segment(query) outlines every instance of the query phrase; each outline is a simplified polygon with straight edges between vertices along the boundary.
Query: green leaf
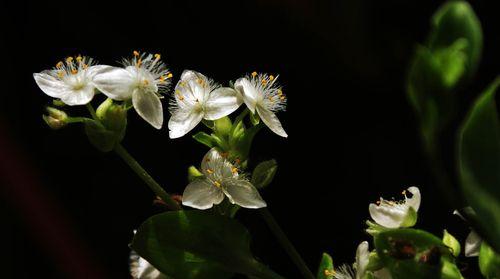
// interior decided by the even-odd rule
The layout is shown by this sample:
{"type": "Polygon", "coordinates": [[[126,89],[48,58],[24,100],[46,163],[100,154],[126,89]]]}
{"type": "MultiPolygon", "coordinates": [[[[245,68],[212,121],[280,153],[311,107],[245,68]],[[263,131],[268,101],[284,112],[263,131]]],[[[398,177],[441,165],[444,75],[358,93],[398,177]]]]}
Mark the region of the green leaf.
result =
{"type": "Polygon", "coordinates": [[[214,214],[207,211],[172,211],[153,216],[141,225],[133,240],[131,247],[135,251],[163,273],[176,279],[193,278],[230,278],[235,272],[261,278],[282,278],[253,257],[250,250],[250,236],[247,230],[234,219],[214,214]]]}
{"type": "Polygon", "coordinates": [[[448,247],[451,249],[453,256],[457,257],[460,255],[461,247],[461,246],[457,239],[446,230],[444,230],[443,237],[443,243],[448,247]]]}
{"type": "Polygon", "coordinates": [[[476,231],[481,232],[482,236],[496,251],[500,251],[500,125],[495,100],[495,95],[497,88],[500,84],[500,78],[497,78],[489,87],[488,89],[479,96],[470,110],[459,132],[458,145],[458,157],[459,161],[458,168],[462,190],[467,201],[472,208],[476,213],[476,219],[480,227],[476,231]]]}
{"type": "Polygon", "coordinates": [[[276,160],[272,159],[272,160],[265,161],[258,164],[255,168],[252,175],[251,179],[251,183],[257,188],[263,188],[267,186],[272,182],[277,170],[278,166],[276,160]]]}
{"type": "Polygon", "coordinates": [[[227,117],[223,117],[214,121],[214,129],[216,133],[220,136],[224,137],[229,136],[230,132],[232,128],[232,124],[230,118],[226,116],[227,117]]]}
{"type": "Polygon", "coordinates": [[[91,144],[99,150],[103,152],[107,152],[111,151],[118,142],[119,138],[115,133],[106,129],[100,122],[88,119],[84,123],[85,131],[89,140],[91,144]]]}
{"type": "Polygon", "coordinates": [[[317,275],[317,279],[333,279],[334,269],[333,262],[331,256],[326,253],[323,253],[321,261],[318,270],[317,275]]]}
{"type": "Polygon", "coordinates": [[[432,17],[432,30],[428,42],[430,49],[434,51],[439,49],[446,48],[455,43],[459,39],[467,40],[467,45],[464,50],[466,61],[467,76],[471,77],[475,72],[479,63],[481,55],[483,42],[482,30],[480,22],[471,6],[465,1],[455,1],[447,2],[440,7],[432,17]]]}
{"type": "Polygon", "coordinates": [[[483,241],[480,249],[479,258],[479,264],[480,270],[483,275],[489,279],[500,279],[500,255],[494,252],[492,248],[483,241]]]}
{"type": "Polygon", "coordinates": [[[376,235],[374,239],[376,250],[385,267],[389,269],[394,279],[424,279],[441,278],[443,261],[448,261],[453,262],[449,249],[445,246],[439,238],[425,231],[413,229],[398,229],[394,230],[383,231],[376,235]]]}
{"type": "Polygon", "coordinates": [[[211,148],[217,145],[216,141],[209,135],[204,132],[199,132],[194,135],[193,136],[194,139],[200,143],[207,146],[207,147],[211,148]]]}
{"type": "Polygon", "coordinates": [[[238,157],[243,161],[245,161],[248,157],[249,152],[254,138],[258,131],[263,127],[264,127],[263,123],[261,123],[248,129],[244,131],[244,133],[238,140],[235,144],[235,146],[234,150],[238,157]]]}

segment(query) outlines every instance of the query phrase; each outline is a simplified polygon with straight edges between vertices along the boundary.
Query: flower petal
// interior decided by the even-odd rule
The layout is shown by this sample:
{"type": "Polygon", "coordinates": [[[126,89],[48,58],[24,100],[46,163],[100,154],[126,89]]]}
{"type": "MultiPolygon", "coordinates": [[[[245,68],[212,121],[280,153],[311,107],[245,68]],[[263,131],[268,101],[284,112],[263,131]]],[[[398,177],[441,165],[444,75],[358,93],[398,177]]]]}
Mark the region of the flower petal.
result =
{"type": "Polygon", "coordinates": [[[203,118],[203,114],[199,112],[193,110],[189,111],[178,110],[174,111],[168,122],[169,134],[170,139],[178,138],[183,136],[192,130],[203,118]]]}
{"type": "Polygon", "coordinates": [[[413,207],[413,208],[416,212],[419,209],[421,201],[421,195],[418,187],[413,186],[406,189],[413,195],[410,199],[406,198],[406,204],[409,206],[413,207]]]}
{"type": "Polygon", "coordinates": [[[256,108],[257,112],[264,123],[275,133],[280,136],[284,137],[288,137],[279,120],[273,112],[261,106],[257,105],[256,108]]]}
{"type": "Polygon", "coordinates": [[[234,89],[227,87],[218,88],[211,92],[205,105],[205,119],[210,120],[216,120],[228,115],[238,109],[241,104],[241,99],[238,94],[234,89]]]}
{"type": "Polygon", "coordinates": [[[97,88],[104,94],[108,97],[115,100],[126,100],[132,98],[133,91],[133,87],[134,79],[130,72],[122,68],[116,67],[107,67],[99,70],[93,78],[93,82],[97,88]]]}
{"type": "Polygon", "coordinates": [[[221,189],[212,184],[205,179],[198,179],[189,184],[185,189],[183,194],[182,201],[183,205],[199,209],[206,209],[211,208],[215,204],[219,204],[224,199],[224,194],[221,189]]]}
{"type": "Polygon", "coordinates": [[[83,105],[89,103],[92,99],[94,95],[95,91],[95,89],[91,84],[87,84],[86,86],[78,90],[74,90],[69,92],[69,93],[64,95],[61,97],[61,101],[68,105],[72,106],[75,105],[83,105]]]}
{"type": "Polygon", "coordinates": [[[37,84],[44,93],[51,97],[56,98],[60,98],[68,93],[68,88],[66,84],[62,81],[51,75],[46,72],[40,73],[34,73],[33,76],[37,84]]]}
{"type": "Polygon", "coordinates": [[[133,251],[132,250],[130,258],[130,272],[133,279],[167,279],[168,277],[155,268],[150,263],[133,251]]]}
{"type": "Polygon", "coordinates": [[[471,231],[467,237],[465,243],[465,250],[464,252],[466,257],[472,257],[479,256],[480,248],[482,243],[482,239],[481,238],[478,234],[473,231],[471,231]]]}
{"type": "Polygon", "coordinates": [[[246,78],[240,78],[235,82],[234,86],[236,90],[240,93],[243,100],[252,113],[255,113],[256,106],[259,95],[254,85],[246,78]]]}
{"type": "Polygon", "coordinates": [[[145,120],[150,124],[157,129],[161,129],[163,122],[163,110],[162,105],[160,99],[157,94],[151,91],[144,91],[135,89],[132,98],[133,105],[138,114],[145,120]]]}
{"type": "Polygon", "coordinates": [[[367,268],[369,261],[369,245],[367,241],[362,241],[358,246],[356,253],[356,264],[355,262],[356,268],[356,279],[361,279],[363,278],[367,268]]]}
{"type": "Polygon", "coordinates": [[[219,152],[216,148],[211,148],[206,154],[203,159],[201,163],[201,168],[203,173],[207,176],[215,176],[219,178],[231,178],[235,176],[232,172],[233,167],[230,162],[225,159],[219,152]]]}
{"type": "Polygon", "coordinates": [[[240,179],[227,179],[222,182],[224,191],[226,195],[229,199],[231,203],[239,205],[246,208],[259,208],[266,207],[267,205],[260,195],[258,191],[249,181],[240,179]]]}
{"type": "Polygon", "coordinates": [[[407,211],[401,209],[397,207],[386,206],[382,205],[379,206],[375,204],[371,203],[369,206],[369,210],[371,218],[378,224],[387,228],[399,228],[404,221],[407,215],[407,211]]]}
{"type": "Polygon", "coordinates": [[[93,65],[95,66],[91,66],[86,69],[86,73],[89,77],[93,78],[96,75],[102,72],[104,72],[112,70],[111,68],[113,68],[112,66],[104,65],[93,65]]]}

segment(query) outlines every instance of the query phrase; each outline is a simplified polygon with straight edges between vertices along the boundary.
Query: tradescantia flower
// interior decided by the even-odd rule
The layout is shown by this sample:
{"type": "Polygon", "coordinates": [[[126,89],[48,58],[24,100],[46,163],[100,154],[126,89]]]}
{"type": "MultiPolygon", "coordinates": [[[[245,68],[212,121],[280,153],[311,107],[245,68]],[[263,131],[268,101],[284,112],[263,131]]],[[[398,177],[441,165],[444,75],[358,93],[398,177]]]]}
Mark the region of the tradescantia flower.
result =
{"type": "Polygon", "coordinates": [[[132,250],[130,257],[130,274],[133,279],[167,279],[168,277],[155,268],[150,263],[133,251],[132,250]]]}
{"type": "Polygon", "coordinates": [[[226,195],[230,202],[246,208],[261,208],[266,206],[265,202],[261,197],[257,190],[243,175],[239,174],[238,169],[227,160],[213,147],[204,157],[201,164],[202,173],[205,174],[203,178],[197,179],[190,183],[184,191],[182,199],[183,205],[199,209],[207,209],[222,202],[226,195]]]}
{"type": "Polygon", "coordinates": [[[68,105],[84,105],[91,101],[95,93],[94,76],[100,71],[108,68],[110,66],[98,65],[94,65],[93,59],[88,57],[79,55],[75,57],[67,57],[64,62],[62,61],[58,62],[54,68],[50,70],[46,70],[39,73],[34,73],[33,76],[37,84],[44,93],[51,97],[61,99],[61,101],[68,105]]]}
{"type": "Polygon", "coordinates": [[[102,71],[93,79],[96,86],[100,91],[113,100],[126,101],[131,100],[134,108],[141,117],[155,128],[160,129],[163,123],[163,108],[159,97],[168,89],[172,75],[161,60],[161,54],[153,54],[140,53],[134,50],[134,55],[132,59],[123,59],[122,63],[125,68],[117,67],[109,67],[102,71]]]}
{"type": "MultiPolygon", "coordinates": [[[[331,273],[335,279],[363,279],[367,273],[367,269],[369,262],[369,255],[370,253],[369,249],[369,245],[367,241],[363,241],[357,247],[355,263],[351,266],[344,264],[339,267],[332,272],[331,273]]],[[[390,279],[391,276],[387,269],[384,268],[373,273],[373,277],[379,279],[390,279]]]]}
{"type": "Polygon", "coordinates": [[[175,138],[182,137],[194,128],[202,119],[209,120],[216,120],[228,115],[237,109],[242,103],[240,97],[234,89],[227,87],[221,87],[210,79],[200,73],[189,70],[185,70],[175,88],[174,97],[171,99],[170,106],[171,117],[168,124],[170,138],[175,138]]]}
{"type": "Polygon", "coordinates": [[[286,107],[286,98],[282,91],[281,87],[276,82],[278,77],[274,77],[273,75],[259,74],[256,72],[253,73],[237,80],[235,83],[235,88],[242,96],[245,103],[252,113],[258,112],[257,113],[265,124],[275,133],[283,137],[287,137],[287,135],[275,113],[279,111],[284,111],[286,107]]]}
{"type": "Polygon", "coordinates": [[[416,223],[417,215],[421,200],[420,190],[416,187],[410,187],[407,189],[412,195],[411,199],[406,196],[406,191],[403,191],[403,195],[405,196],[405,200],[401,201],[396,201],[380,199],[376,204],[372,203],[369,206],[369,211],[372,219],[378,224],[384,227],[388,228],[411,227],[416,223]]]}

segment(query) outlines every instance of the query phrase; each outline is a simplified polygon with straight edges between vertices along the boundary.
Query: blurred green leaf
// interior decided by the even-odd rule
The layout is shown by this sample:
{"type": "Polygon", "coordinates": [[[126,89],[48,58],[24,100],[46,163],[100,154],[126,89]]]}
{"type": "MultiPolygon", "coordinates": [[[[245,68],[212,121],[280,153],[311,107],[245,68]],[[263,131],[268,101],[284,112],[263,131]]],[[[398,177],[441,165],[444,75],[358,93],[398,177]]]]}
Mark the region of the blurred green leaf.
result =
{"type": "Polygon", "coordinates": [[[317,279],[333,279],[334,269],[333,263],[332,259],[330,255],[326,253],[323,253],[321,261],[318,270],[317,275],[317,279]]]}
{"type": "Polygon", "coordinates": [[[239,273],[264,278],[282,278],[253,257],[250,250],[250,236],[247,230],[234,219],[214,214],[208,211],[172,211],[153,216],[141,225],[132,242],[131,247],[135,251],[163,273],[178,279],[191,278],[229,278],[235,273],[239,273]]]}
{"type": "Polygon", "coordinates": [[[494,252],[492,248],[483,241],[480,251],[479,256],[479,265],[481,273],[488,279],[500,279],[500,255],[494,252]]]}
{"type": "Polygon", "coordinates": [[[385,267],[389,269],[394,279],[415,279],[419,278],[424,279],[441,278],[442,274],[443,263],[447,261],[452,264],[454,264],[449,250],[442,242],[439,238],[425,231],[413,229],[395,229],[381,232],[374,237],[375,246],[378,254],[385,267]]]}
{"type": "Polygon", "coordinates": [[[500,78],[497,78],[489,87],[486,91],[481,94],[475,102],[464,121],[463,125],[459,133],[458,146],[459,172],[460,180],[463,192],[466,199],[469,204],[476,213],[476,221],[480,224],[480,229],[475,231],[481,232],[483,237],[496,251],[500,251],[500,125],[495,100],[495,94],[497,89],[500,84],[500,78]]]}
{"type": "Polygon", "coordinates": [[[252,175],[251,179],[251,183],[258,189],[263,188],[267,186],[272,182],[277,170],[278,166],[276,160],[272,159],[272,160],[265,161],[258,164],[255,168],[252,175]]]}

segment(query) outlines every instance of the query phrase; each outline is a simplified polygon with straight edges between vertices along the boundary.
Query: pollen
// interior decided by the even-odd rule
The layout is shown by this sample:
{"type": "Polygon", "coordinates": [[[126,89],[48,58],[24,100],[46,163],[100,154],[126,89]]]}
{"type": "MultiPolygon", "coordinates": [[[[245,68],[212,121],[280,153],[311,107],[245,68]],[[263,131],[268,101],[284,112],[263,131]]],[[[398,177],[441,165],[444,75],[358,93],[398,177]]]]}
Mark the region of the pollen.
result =
{"type": "Polygon", "coordinates": [[[67,57],[66,60],[67,63],[71,63],[73,61],[73,57],[69,56],[71,57],[67,57]]]}
{"type": "Polygon", "coordinates": [[[140,55],[138,51],[134,50],[133,53],[134,56],[138,57],[140,55]]]}
{"type": "Polygon", "coordinates": [[[142,59],[139,58],[136,63],[136,66],[139,67],[142,65],[142,59]]]}
{"type": "Polygon", "coordinates": [[[83,66],[82,64],[83,69],[87,69],[88,67],[88,65],[84,63],[83,66]]]}
{"type": "Polygon", "coordinates": [[[327,276],[335,276],[336,274],[335,270],[331,269],[332,270],[328,269],[325,269],[324,271],[324,275],[327,276]]]}
{"type": "Polygon", "coordinates": [[[165,76],[160,76],[159,81],[159,83],[163,83],[165,80],[166,79],[165,76]]]}
{"type": "Polygon", "coordinates": [[[272,81],[276,78],[272,75],[270,75],[269,78],[270,81],[272,81]]]}
{"type": "Polygon", "coordinates": [[[285,96],[280,96],[280,100],[283,100],[281,101],[285,100],[285,96]]]}
{"type": "Polygon", "coordinates": [[[145,86],[149,85],[149,81],[145,79],[144,78],[143,83],[145,86]]]}
{"type": "Polygon", "coordinates": [[[216,187],[220,188],[221,187],[221,183],[217,181],[214,181],[213,183],[216,187]]]}
{"type": "Polygon", "coordinates": [[[233,174],[237,174],[238,172],[238,168],[234,167],[232,167],[231,171],[233,174]]]}
{"type": "Polygon", "coordinates": [[[251,73],[252,77],[253,77],[257,76],[257,72],[255,71],[251,73]]]}
{"type": "Polygon", "coordinates": [[[78,71],[77,69],[73,69],[72,68],[71,73],[75,75],[76,73],[77,75],[78,71]]]}
{"type": "Polygon", "coordinates": [[[64,76],[64,72],[62,71],[58,71],[57,74],[59,78],[62,78],[64,76]]]}
{"type": "Polygon", "coordinates": [[[173,74],[169,72],[169,74],[168,72],[166,77],[170,79],[171,78],[173,77],[173,74]]]}
{"type": "Polygon", "coordinates": [[[60,68],[65,64],[61,61],[60,61],[56,64],[56,68],[60,68]]]}
{"type": "Polygon", "coordinates": [[[81,57],[83,56],[79,55],[76,57],[76,61],[79,62],[81,62],[83,58],[81,57]]]}
{"type": "Polygon", "coordinates": [[[283,95],[283,93],[281,89],[279,89],[277,90],[278,94],[279,95],[281,95],[279,96],[283,95]]]}
{"type": "Polygon", "coordinates": [[[161,58],[161,55],[157,53],[157,54],[154,55],[155,59],[158,60],[161,58]]]}
{"type": "Polygon", "coordinates": [[[211,169],[209,167],[207,170],[207,173],[212,174],[215,172],[211,169]]]}
{"type": "Polygon", "coordinates": [[[266,85],[268,81],[266,79],[262,79],[261,82],[263,85],[266,85]]]}

